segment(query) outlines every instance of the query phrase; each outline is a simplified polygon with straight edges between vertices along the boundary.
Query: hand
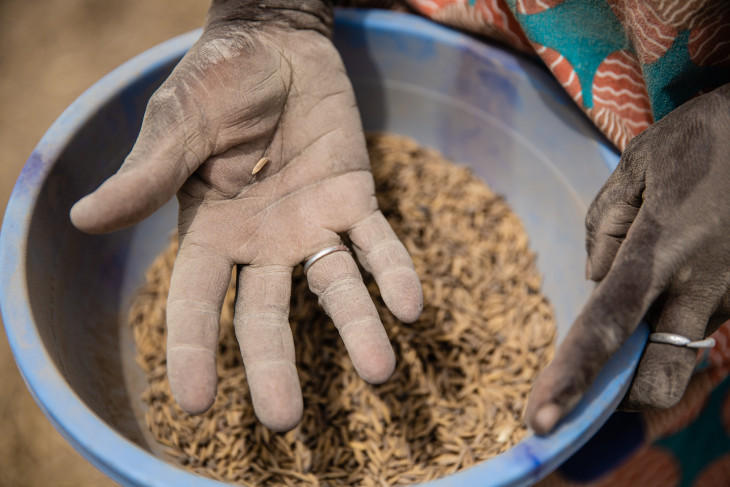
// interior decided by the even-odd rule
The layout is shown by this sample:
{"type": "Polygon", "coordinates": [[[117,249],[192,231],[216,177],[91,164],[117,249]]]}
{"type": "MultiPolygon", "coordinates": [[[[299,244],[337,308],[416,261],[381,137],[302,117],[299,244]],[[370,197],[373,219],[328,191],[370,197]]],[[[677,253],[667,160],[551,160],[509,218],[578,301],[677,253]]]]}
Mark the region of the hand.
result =
{"type": "MultiPolygon", "coordinates": [[[[558,351],[554,360],[536,381],[527,408],[527,421],[537,434],[546,434],[579,401],[600,370],[646,315],[653,331],[681,334],[694,341],[703,339],[730,317],[730,119],[730,84],[691,100],[635,138],[626,149],[617,168],[592,203],[586,218],[588,258],[586,268],[587,277],[599,282],[558,351]]],[[[648,343],[629,392],[621,406],[628,409],[669,408],[681,399],[693,372],[697,350],[664,344],[648,343]]]]}
{"type": "MultiPolygon", "coordinates": [[[[118,173],[74,206],[70,215],[77,228],[93,233],[112,231],[139,222],[176,194],[179,202],[179,248],[169,292],[167,312],[167,367],[173,395],[184,410],[194,414],[207,410],[214,400],[217,380],[215,365],[220,311],[233,266],[240,266],[234,321],[256,414],[272,430],[286,430],[295,426],[302,416],[302,399],[288,319],[292,268],[325,247],[341,243],[339,234],[347,231],[362,266],[374,275],[386,303],[396,317],[408,323],[417,319],[422,309],[422,291],[410,257],[378,209],[364,139],[353,91],[337,52],[328,37],[332,12],[320,1],[298,3],[309,12],[261,11],[262,3],[232,11],[229,3],[214,2],[202,35],[149,102],[139,138],[118,173]]],[[[346,252],[335,252],[314,263],[307,274],[309,285],[337,326],[358,372],[368,382],[381,383],[389,378],[396,364],[392,348],[353,258],[346,252]]]]}

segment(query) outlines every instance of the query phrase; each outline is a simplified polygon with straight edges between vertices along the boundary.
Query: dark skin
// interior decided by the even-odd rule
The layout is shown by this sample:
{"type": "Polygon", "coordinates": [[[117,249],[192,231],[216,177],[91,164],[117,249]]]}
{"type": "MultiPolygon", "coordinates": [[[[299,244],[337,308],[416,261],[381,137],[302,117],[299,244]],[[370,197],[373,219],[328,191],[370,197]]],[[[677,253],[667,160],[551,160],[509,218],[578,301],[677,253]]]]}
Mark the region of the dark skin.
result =
{"type": "MultiPolygon", "coordinates": [[[[623,154],[618,167],[595,198],[586,216],[587,277],[598,283],[552,362],[537,380],[528,403],[527,421],[538,434],[548,433],[578,402],[603,366],[618,349],[646,315],[653,331],[681,334],[692,340],[702,340],[730,317],[730,197],[730,84],[689,101],[633,139],[623,154]]],[[[630,410],[669,408],[681,400],[694,368],[697,350],[650,342],[644,352],[629,392],[623,401],[622,408],[630,410]]]]}
{"type": "MultiPolygon", "coordinates": [[[[190,413],[201,413],[212,405],[216,388],[215,361],[219,312],[232,267],[240,269],[235,323],[257,416],[270,428],[281,431],[294,427],[301,418],[302,404],[288,319],[291,269],[319,250],[340,242],[339,234],[348,233],[360,264],[374,275],[387,305],[396,317],[407,322],[417,319],[423,306],[421,287],[408,254],[378,210],[359,116],[351,87],[338,54],[331,42],[332,7],[322,0],[214,0],[201,37],[149,103],[140,136],[119,172],[73,208],[70,216],[77,227],[91,233],[109,232],[141,221],[176,194],[180,204],[179,223],[180,249],[174,270],[168,302],[168,371],[174,398],[190,413]],[[264,155],[271,160],[254,176],[253,169],[264,155]]],[[[626,150],[618,167],[594,201],[587,215],[588,277],[599,283],[550,365],[537,380],[527,408],[527,421],[537,434],[547,433],[580,400],[600,369],[649,311],[654,330],[679,333],[693,340],[702,339],[728,316],[730,269],[730,202],[725,193],[730,187],[730,86],[687,103],[636,138],[626,150]]],[[[396,364],[392,349],[351,255],[337,251],[313,265],[306,278],[338,329],[358,371],[366,381],[377,383],[387,380],[396,364]]],[[[692,372],[696,351],[652,343],[647,348],[624,406],[630,409],[669,407],[681,397],[692,372]]]]}

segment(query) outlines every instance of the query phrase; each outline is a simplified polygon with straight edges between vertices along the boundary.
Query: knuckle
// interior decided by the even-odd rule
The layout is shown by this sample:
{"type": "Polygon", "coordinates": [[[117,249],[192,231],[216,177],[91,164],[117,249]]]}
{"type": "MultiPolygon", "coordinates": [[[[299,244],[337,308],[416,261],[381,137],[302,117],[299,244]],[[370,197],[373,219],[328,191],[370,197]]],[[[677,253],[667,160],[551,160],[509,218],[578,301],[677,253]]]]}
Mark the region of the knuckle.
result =
{"type": "Polygon", "coordinates": [[[676,405],[682,398],[689,383],[694,367],[695,354],[692,350],[683,349],[661,344],[650,344],[647,348],[640,364],[629,394],[629,401],[635,409],[667,409],[676,405]]]}
{"type": "Polygon", "coordinates": [[[329,283],[322,292],[320,299],[325,300],[337,299],[341,297],[350,295],[359,290],[361,284],[360,279],[350,275],[341,275],[329,283]]]}
{"type": "Polygon", "coordinates": [[[163,85],[156,91],[153,94],[150,98],[147,105],[147,110],[148,114],[157,116],[164,113],[172,107],[170,106],[178,105],[179,101],[175,89],[169,86],[163,85]]]}
{"type": "Polygon", "coordinates": [[[625,403],[625,407],[638,411],[645,410],[668,409],[676,405],[681,400],[684,391],[671,388],[667,388],[665,384],[656,384],[656,377],[637,377],[625,403]]]}
{"type": "Polygon", "coordinates": [[[262,327],[273,328],[280,327],[285,328],[289,325],[287,312],[278,310],[258,311],[250,311],[245,309],[240,313],[234,314],[234,323],[237,328],[242,330],[252,327],[262,327]]]}

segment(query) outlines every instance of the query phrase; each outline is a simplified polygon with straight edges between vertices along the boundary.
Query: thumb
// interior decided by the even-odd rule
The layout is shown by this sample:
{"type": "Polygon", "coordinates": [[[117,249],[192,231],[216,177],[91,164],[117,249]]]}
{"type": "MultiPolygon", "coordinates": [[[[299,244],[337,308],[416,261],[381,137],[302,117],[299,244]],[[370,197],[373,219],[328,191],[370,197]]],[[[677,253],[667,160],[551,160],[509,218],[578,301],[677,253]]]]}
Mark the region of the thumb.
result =
{"type": "Polygon", "coordinates": [[[79,229],[88,233],[106,233],[130,226],[146,218],[172,198],[186,180],[211,154],[200,113],[183,89],[168,88],[163,85],[152,97],[148,103],[139,136],[132,150],[117,173],[105,181],[97,190],[78,201],[71,209],[70,216],[73,224],[79,229]]]}

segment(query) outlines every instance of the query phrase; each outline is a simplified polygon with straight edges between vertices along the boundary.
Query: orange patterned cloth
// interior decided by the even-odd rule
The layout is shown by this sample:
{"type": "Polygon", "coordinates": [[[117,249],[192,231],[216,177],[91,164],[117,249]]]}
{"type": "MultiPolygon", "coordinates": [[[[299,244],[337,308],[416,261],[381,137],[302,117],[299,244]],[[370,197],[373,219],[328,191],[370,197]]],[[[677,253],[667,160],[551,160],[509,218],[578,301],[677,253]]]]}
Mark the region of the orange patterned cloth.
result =
{"type": "Polygon", "coordinates": [[[434,20],[462,30],[496,39],[522,51],[537,54],[575,101],[618,148],[623,150],[630,139],[692,97],[730,82],[730,3],[725,0],[406,0],[412,8],[434,20]]]}

